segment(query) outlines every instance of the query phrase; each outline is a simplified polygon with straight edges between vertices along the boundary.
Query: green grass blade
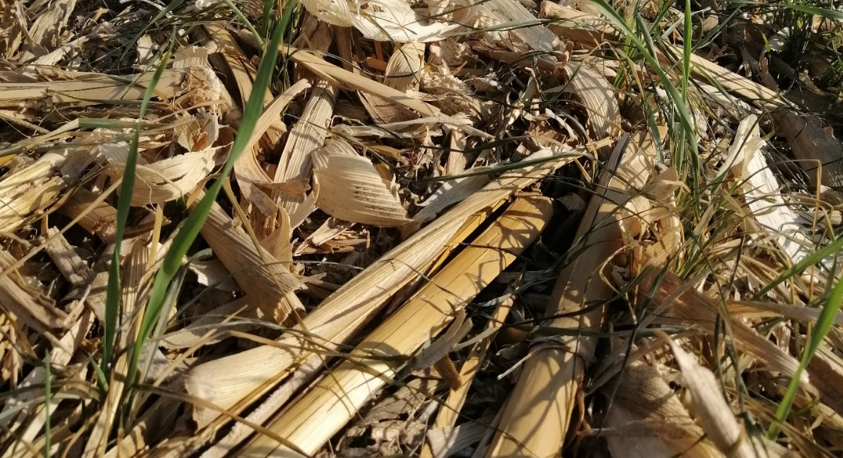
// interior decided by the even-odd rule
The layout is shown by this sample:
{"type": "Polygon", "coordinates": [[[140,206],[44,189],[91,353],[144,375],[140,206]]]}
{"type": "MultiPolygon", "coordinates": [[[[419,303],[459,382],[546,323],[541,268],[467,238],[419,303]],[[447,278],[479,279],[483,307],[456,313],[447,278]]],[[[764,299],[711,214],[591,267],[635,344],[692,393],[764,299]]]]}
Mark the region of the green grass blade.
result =
{"type": "MultiPolygon", "coordinates": [[[[169,47],[145,91],[126,161],[120,195],[118,200],[115,237],[113,254],[108,278],[105,314],[102,368],[104,372],[108,372],[108,365],[111,359],[115,337],[120,305],[120,250],[131,205],[131,200],[134,186],[141,126],[141,121],[169,59],[174,40],[171,40],[169,47]]],[[[175,33],[171,36],[175,37],[175,33]]]]}
{"type": "Polygon", "coordinates": [[[275,3],[273,0],[264,0],[262,15],[261,20],[259,32],[263,35],[261,36],[266,36],[271,27],[272,19],[272,14],[275,3]]]}
{"type": "Polygon", "coordinates": [[[806,5],[791,4],[787,5],[788,10],[789,9],[805,13],[812,15],[817,15],[828,19],[837,20],[843,20],[843,11],[840,11],[829,9],[806,5]]]}
{"type": "Polygon", "coordinates": [[[784,396],[776,411],[776,423],[772,423],[767,432],[767,437],[773,439],[778,433],[778,425],[786,421],[791,409],[799,388],[799,383],[801,376],[830,330],[841,307],[843,300],[843,275],[841,275],[826,302],[821,312],[802,357],[798,369],[791,380],[784,396]]]}
{"type": "MultiPolygon", "coordinates": [[[[658,61],[651,37],[645,33],[643,39],[636,34],[632,30],[614,9],[604,0],[592,0],[594,5],[609,21],[615,27],[626,36],[639,51],[646,62],[659,77],[660,81],[664,86],[670,97],[674,102],[675,107],[680,117],[680,123],[685,131],[688,143],[694,156],[699,156],[696,136],[692,120],[687,105],[682,102],[682,97],[658,61]]],[[[645,24],[642,30],[647,29],[645,24]]]]}
{"type": "Polygon", "coordinates": [[[783,272],[773,280],[767,284],[752,296],[752,300],[759,300],[767,293],[780,284],[794,276],[799,274],[809,267],[819,262],[825,258],[835,254],[843,249],[843,236],[824,247],[814,252],[789,268],[783,272]]]}
{"type": "Polygon", "coordinates": [[[684,28],[683,47],[683,58],[682,91],[682,100],[687,106],[687,95],[690,82],[691,64],[692,44],[693,30],[692,25],[691,0],[685,0],[684,28]]]}
{"type": "Polygon", "coordinates": [[[251,33],[258,44],[262,49],[264,45],[264,41],[262,37],[255,28],[254,26],[240,9],[230,0],[222,0],[235,14],[241,21],[246,29],[251,33]]]}
{"type": "Polygon", "coordinates": [[[142,321],[128,370],[127,379],[129,384],[134,382],[141,351],[165,304],[168,289],[181,264],[183,258],[198,235],[223,184],[233,169],[234,163],[247,145],[251,135],[262,112],[265,92],[269,87],[282,38],[290,21],[296,0],[292,0],[285,9],[282,19],[275,29],[260,64],[251,93],[245,108],[239,129],[226,162],[218,177],[208,189],[205,195],[196,205],[175,237],[156,275],[150,295],[146,312],[142,321]]]}

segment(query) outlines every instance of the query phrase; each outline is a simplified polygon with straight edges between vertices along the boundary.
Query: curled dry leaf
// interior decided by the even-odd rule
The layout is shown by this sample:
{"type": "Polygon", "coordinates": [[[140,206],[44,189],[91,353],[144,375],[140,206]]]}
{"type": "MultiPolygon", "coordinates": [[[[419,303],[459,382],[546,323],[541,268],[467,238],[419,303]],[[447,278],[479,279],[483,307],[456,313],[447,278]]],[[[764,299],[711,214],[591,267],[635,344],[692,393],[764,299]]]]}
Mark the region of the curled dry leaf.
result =
{"type": "Polygon", "coordinates": [[[458,23],[432,20],[423,13],[411,8],[409,2],[402,0],[380,0],[373,2],[358,0],[303,0],[303,4],[310,13],[319,19],[330,24],[343,27],[353,27],[359,30],[365,38],[380,41],[393,41],[399,43],[437,41],[462,26],[458,23]]]}
{"type": "Polygon", "coordinates": [[[384,84],[401,91],[406,91],[417,85],[420,74],[423,68],[425,48],[424,43],[408,43],[396,49],[389,61],[386,68],[384,84]]]}
{"type": "Polygon", "coordinates": [[[340,140],[331,145],[316,152],[313,159],[317,193],[316,205],[326,213],[334,217],[347,221],[384,227],[395,227],[405,225],[409,220],[398,196],[394,184],[382,178],[374,166],[367,158],[354,154],[347,154],[338,150],[352,147],[340,145],[346,142],[340,140]]]}
{"type": "Polygon", "coordinates": [[[80,178],[84,169],[92,162],[94,156],[87,150],[65,150],[59,153],[47,153],[37,160],[13,173],[0,182],[0,231],[13,231],[26,221],[28,217],[50,206],[58,197],[61,192],[80,178]]]}
{"type": "MultiPolygon", "coordinates": [[[[195,188],[200,181],[206,178],[214,168],[214,151],[210,149],[201,151],[183,154],[149,164],[138,163],[131,201],[131,206],[141,206],[167,202],[180,198],[195,188]]],[[[110,148],[99,148],[111,166],[109,173],[113,177],[121,176],[125,168],[126,159],[128,152],[128,145],[121,142],[110,148]]]]}
{"type": "Polygon", "coordinates": [[[615,401],[610,409],[607,424],[611,431],[601,433],[606,435],[613,457],[629,456],[625,452],[631,448],[651,453],[638,455],[650,457],[683,455],[688,457],[701,458],[705,457],[720,458],[720,454],[704,436],[703,430],[697,425],[665,379],[658,368],[637,361],[631,363],[616,380],[619,384],[606,388],[606,396],[614,396],[615,401]],[[659,450],[667,452],[663,454],[655,452],[659,450]]]}
{"type": "Polygon", "coordinates": [[[587,113],[589,125],[597,138],[616,135],[620,125],[620,110],[614,94],[614,88],[601,74],[590,67],[591,62],[585,63],[570,62],[566,69],[571,79],[567,90],[575,94],[582,104],[587,113]]]}
{"type": "Polygon", "coordinates": [[[205,225],[201,228],[201,233],[225,267],[233,275],[235,280],[247,294],[247,297],[271,319],[278,323],[283,323],[293,312],[304,308],[295,295],[295,291],[303,285],[289,272],[288,264],[279,261],[263,247],[257,246],[242,228],[235,226],[233,221],[216,202],[212,207],[205,225]]]}

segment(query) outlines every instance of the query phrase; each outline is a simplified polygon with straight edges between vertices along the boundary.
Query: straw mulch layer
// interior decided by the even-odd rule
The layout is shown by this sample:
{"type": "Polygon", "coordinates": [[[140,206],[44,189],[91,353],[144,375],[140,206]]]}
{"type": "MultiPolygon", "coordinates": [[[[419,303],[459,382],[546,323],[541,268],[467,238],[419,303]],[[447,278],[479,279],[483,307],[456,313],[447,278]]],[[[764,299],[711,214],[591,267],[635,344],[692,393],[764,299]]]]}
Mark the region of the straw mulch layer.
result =
{"type": "MultiPolygon", "coordinates": [[[[727,17],[713,5],[695,11],[687,30],[682,11],[652,2],[611,7],[601,0],[534,4],[530,0],[358,2],[303,0],[300,5],[205,0],[186,2],[0,1],[0,387],[0,453],[5,457],[444,456],[507,457],[602,456],[624,457],[839,456],[843,445],[843,316],[839,314],[835,226],[841,225],[839,107],[826,82],[830,56],[817,50],[800,71],[788,66],[785,36],[770,27],[778,17],[762,8],[727,17]],[[267,91],[258,71],[273,29],[290,20],[267,91]],[[693,33],[694,53],[683,56],[686,32],[693,33]],[[188,216],[208,213],[194,229],[188,216]]],[[[841,25],[815,15],[805,28],[820,44],[841,25]]]]}

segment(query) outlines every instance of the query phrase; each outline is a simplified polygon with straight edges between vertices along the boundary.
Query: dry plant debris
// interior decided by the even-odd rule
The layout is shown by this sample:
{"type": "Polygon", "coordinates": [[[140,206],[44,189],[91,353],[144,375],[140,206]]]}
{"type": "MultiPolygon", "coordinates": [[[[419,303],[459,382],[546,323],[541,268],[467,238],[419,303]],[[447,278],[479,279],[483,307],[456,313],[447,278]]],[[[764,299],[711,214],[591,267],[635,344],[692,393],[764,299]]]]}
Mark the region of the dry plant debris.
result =
{"type": "Polygon", "coordinates": [[[359,457],[365,456],[480,457],[743,457],[840,456],[843,451],[843,284],[840,280],[842,181],[843,13],[832,4],[766,3],[487,0],[311,0],[275,2],[246,0],[144,1],[0,0],[0,457],[359,457]]]}

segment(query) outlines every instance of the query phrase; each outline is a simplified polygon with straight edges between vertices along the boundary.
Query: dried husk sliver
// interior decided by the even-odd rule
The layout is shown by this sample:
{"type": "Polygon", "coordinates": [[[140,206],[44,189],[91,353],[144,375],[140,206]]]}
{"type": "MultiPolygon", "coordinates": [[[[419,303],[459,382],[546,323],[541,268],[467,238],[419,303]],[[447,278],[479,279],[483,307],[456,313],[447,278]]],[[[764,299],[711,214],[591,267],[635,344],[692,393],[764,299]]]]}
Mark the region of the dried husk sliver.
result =
{"type": "Polygon", "coordinates": [[[318,186],[316,205],[326,213],[341,220],[383,227],[400,227],[410,221],[397,194],[396,186],[381,177],[369,159],[356,154],[336,153],[335,149],[345,148],[337,144],[345,143],[337,140],[335,146],[321,150],[315,155],[320,157],[314,161],[314,170],[316,182],[318,186]]]}
{"type": "MultiPolygon", "coordinates": [[[[211,148],[203,151],[186,153],[149,164],[138,163],[135,178],[131,201],[131,206],[142,206],[167,202],[181,198],[194,189],[198,183],[209,175],[214,167],[214,152],[211,148]]],[[[121,143],[112,148],[101,149],[112,167],[109,173],[113,176],[122,176],[128,151],[128,145],[121,143]]]]}
{"type": "MultiPolygon", "coordinates": [[[[305,181],[310,180],[312,169],[311,154],[323,146],[333,114],[335,99],[338,91],[336,87],[327,81],[319,81],[313,88],[311,95],[299,120],[291,130],[281,155],[274,178],[274,182],[282,182],[305,181]]],[[[287,195],[275,190],[272,195],[289,214],[292,228],[297,227],[312,210],[313,200],[306,197],[299,198],[287,195]]]]}
{"type": "Polygon", "coordinates": [[[265,249],[255,244],[242,228],[235,226],[232,220],[216,202],[210,212],[205,224],[202,226],[201,233],[216,255],[246,293],[248,298],[272,320],[278,323],[284,323],[294,310],[303,310],[303,306],[293,293],[303,285],[289,272],[289,266],[280,262],[265,249]]]}
{"type": "MultiPolygon", "coordinates": [[[[593,150],[582,148],[562,157],[503,174],[481,190],[438,218],[382,257],[327,298],[304,319],[304,326],[312,336],[317,336],[330,348],[343,343],[359,329],[401,288],[417,278],[420,272],[425,272],[433,261],[447,254],[450,244],[459,244],[475,226],[475,221],[482,219],[511,195],[573,160],[577,151],[581,154],[593,150]]],[[[291,333],[281,337],[277,345],[266,345],[194,367],[185,377],[185,387],[189,394],[207,400],[224,409],[231,409],[245,399],[258,397],[272,388],[271,380],[280,380],[295,362],[306,358],[313,350],[308,342],[291,333]]],[[[194,406],[194,420],[203,428],[219,416],[217,411],[194,406]]],[[[591,148],[600,148],[610,144],[612,140],[606,139],[593,144],[591,148]]],[[[536,152],[532,157],[550,156],[551,151],[536,152]]]]}
{"type": "MultiPolygon", "coordinates": [[[[402,359],[411,356],[423,343],[443,330],[459,310],[467,304],[527,247],[536,239],[552,215],[552,202],[548,198],[537,196],[527,196],[516,199],[500,218],[417,292],[414,296],[361,343],[350,358],[335,369],[314,388],[289,406],[269,424],[268,428],[309,454],[317,452],[331,436],[356,415],[357,410],[392,378],[403,363],[402,359]],[[376,356],[368,360],[367,355],[376,356]]],[[[286,450],[270,438],[260,435],[242,451],[240,456],[257,458],[285,454],[286,450]]]]}

